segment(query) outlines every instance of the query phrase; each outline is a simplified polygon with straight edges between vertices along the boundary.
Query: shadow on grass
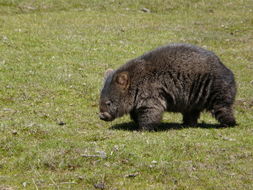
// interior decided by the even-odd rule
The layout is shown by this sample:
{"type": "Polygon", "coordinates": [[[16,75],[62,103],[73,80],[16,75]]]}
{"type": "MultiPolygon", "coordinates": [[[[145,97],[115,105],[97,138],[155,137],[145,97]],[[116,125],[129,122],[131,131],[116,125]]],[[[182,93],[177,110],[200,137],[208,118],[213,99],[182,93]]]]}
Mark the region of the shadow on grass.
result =
{"type": "MultiPolygon", "coordinates": [[[[156,129],[155,131],[162,131],[175,130],[179,130],[187,128],[203,128],[208,129],[217,128],[215,129],[221,128],[225,128],[218,124],[210,124],[202,123],[198,124],[195,126],[187,126],[182,124],[176,123],[161,123],[156,129]]],[[[137,131],[138,129],[137,125],[133,122],[128,122],[126,123],[116,124],[110,127],[111,130],[118,130],[133,131],[137,131]]]]}

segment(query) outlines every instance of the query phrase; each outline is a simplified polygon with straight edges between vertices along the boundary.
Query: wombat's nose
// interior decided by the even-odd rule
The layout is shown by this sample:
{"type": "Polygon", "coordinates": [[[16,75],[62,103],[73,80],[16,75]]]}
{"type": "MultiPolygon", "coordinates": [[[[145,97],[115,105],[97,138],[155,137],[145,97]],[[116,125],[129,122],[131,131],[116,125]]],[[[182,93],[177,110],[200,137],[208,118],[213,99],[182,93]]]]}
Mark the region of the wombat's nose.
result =
{"type": "Polygon", "coordinates": [[[99,113],[99,117],[102,121],[103,120],[105,119],[105,115],[103,113],[99,113]]]}
{"type": "Polygon", "coordinates": [[[111,115],[107,112],[102,112],[100,113],[99,114],[99,118],[102,120],[106,121],[110,121],[112,119],[111,115]]]}

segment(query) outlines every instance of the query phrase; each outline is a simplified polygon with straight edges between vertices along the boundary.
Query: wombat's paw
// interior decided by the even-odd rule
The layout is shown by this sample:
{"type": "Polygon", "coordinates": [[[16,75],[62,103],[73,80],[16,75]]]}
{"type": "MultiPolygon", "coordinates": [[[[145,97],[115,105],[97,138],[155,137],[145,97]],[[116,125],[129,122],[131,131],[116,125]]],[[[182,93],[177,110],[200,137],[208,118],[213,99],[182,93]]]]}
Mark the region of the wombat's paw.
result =
{"type": "Polygon", "coordinates": [[[214,110],[214,113],[215,117],[220,123],[222,127],[232,127],[236,126],[236,122],[235,118],[233,114],[233,111],[231,107],[224,107],[214,110]]]}
{"type": "Polygon", "coordinates": [[[154,131],[155,131],[156,127],[156,125],[150,124],[148,125],[139,125],[139,131],[151,131],[149,132],[154,131]]]}
{"type": "Polygon", "coordinates": [[[200,117],[200,111],[196,110],[195,111],[187,112],[183,114],[183,126],[188,126],[192,127],[197,125],[198,118],[200,117]]]}
{"type": "Polygon", "coordinates": [[[235,120],[227,120],[229,121],[225,121],[221,122],[221,127],[236,127],[234,126],[238,125],[235,120]]]}
{"type": "Polygon", "coordinates": [[[197,126],[197,122],[183,122],[183,124],[182,125],[186,127],[186,126],[189,127],[187,126],[192,127],[197,126]]]}

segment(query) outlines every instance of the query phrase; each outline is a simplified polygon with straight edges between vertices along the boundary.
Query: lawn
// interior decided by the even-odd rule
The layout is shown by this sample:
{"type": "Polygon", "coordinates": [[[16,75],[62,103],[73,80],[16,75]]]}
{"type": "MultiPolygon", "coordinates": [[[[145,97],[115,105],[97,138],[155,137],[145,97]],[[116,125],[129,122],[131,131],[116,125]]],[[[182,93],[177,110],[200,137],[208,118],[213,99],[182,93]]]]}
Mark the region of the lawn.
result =
{"type": "Polygon", "coordinates": [[[253,4],[252,0],[164,0],[131,0],[127,1],[119,0],[103,1],[99,0],[0,0],[0,190],[33,189],[141,189],[145,190],[170,189],[214,190],[219,189],[253,189],[253,4]],[[181,114],[164,113],[163,123],[157,132],[138,132],[128,115],[108,123],[100,121],[97,114],[99,95],[103,80],[104,71],[109,68],[117,68],[125,62],[159,46],[173,42],[188,43],[197,45],[213,51],[220,57],[224,64],[234,72],[236,78],[238,91],[235,104],[235,110],[238,126],[231,128],[220,128],[209,113],[203,113],[196,127],[181,127],[181,114]]]}

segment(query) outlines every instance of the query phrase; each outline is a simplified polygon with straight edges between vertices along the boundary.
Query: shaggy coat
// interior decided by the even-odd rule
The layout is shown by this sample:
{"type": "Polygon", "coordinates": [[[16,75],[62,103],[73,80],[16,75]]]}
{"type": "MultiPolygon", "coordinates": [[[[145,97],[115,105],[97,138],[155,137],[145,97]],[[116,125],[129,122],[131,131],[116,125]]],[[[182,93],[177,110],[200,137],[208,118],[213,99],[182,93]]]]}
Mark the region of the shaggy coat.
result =
{"type": "Polygon", "coordinates": [[[183,123],[186,125],[196,125],[201,112],[205,110],[210,111],[221,124],[227,126],[234,126],[236,122],[233,114],[233,110],[232,106],[236,95],[236,87],[233,74],[220,60],[213,52],[192,45],[184,44],[169,44],[169,45],[158,48],[126,63],[116,70],[109,69],[105,75],[105,80],[100,99],[100,120],[110,121],[125,114],[130,113],[131,118],[137,123],[140,129],[145,130],[153,130],[161,121],[163,112],[180,112],[183,116],[183,123]]]}

